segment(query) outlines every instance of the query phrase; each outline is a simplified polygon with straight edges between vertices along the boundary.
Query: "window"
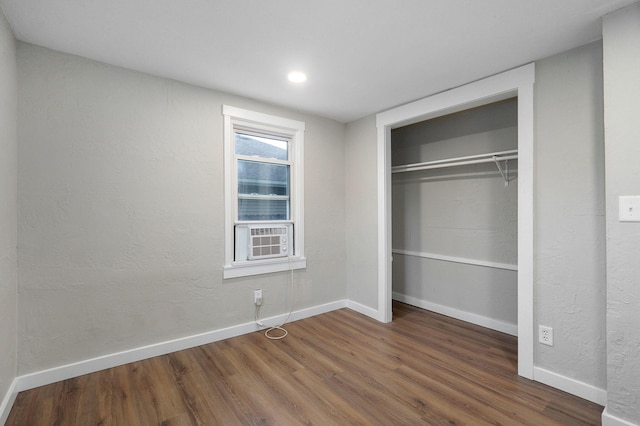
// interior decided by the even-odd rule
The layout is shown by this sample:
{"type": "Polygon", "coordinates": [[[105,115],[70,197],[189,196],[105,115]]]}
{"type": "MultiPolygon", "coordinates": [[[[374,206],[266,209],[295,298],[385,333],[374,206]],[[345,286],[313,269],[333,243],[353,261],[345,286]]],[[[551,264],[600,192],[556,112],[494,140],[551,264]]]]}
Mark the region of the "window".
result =
{"type": "Polygon", "coordinates": [[[303,202],[303,137],[305,125],[301,122],[223,105],[225,157],[225,255],[224,278],[229,278],[288,270],[291,266],[296,269],[307,267],[304,255],[303,202]]]}

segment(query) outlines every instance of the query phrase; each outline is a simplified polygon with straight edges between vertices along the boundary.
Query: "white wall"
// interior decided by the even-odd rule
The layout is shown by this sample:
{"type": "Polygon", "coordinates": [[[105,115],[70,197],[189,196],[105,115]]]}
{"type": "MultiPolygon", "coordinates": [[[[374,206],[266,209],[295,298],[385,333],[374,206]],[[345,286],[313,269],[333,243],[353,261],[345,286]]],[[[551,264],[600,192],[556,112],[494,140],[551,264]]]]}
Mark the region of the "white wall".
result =
{"type": "Polygon", "coordinates": [[[536,62],[535,108],[536,162],[536,217],[535,317],[534,323],[554,327],[554,346],[535,345],[535,365],[578,380],[601,389],[606,389],[605,348],[605,290],[604,158],[602,92],[602,44],[598,42],[536,62]]]}
{"type": "Polygon", "coordinates": [[[253,321],[253,288],[264,289],[264,317],[286,312],[287,273],[223,281],[223,137],[221,106],[227,104],[306,122],[305,151],[305,209],[307,270],[296,273],[297,309],[346,299],[345,260],[344,124],[338,123],[241,98],[111,66],[19,42],[18,46],[19,222],[20,289],[19,312],[19,371],[20,375],[141,346],[253,321]]]}
{"type": "Polygon", "coordinates": [[[623,223],[618,221],[618,196],[640,195],[640,2],[606,16],[603,21],[605,138],[606,178],[607,248],[607,380],[608,399],[606,413],[603,417],[603,424],[622,424],[610,421],[617,417],[640,425],[640,223],[623,223]]]}
{"type": "Polygon", "coordinates": [[[0,12],[0,423],[2,423],[2,411],[3,401],[10,402],[12,396],[7,394],[17,373],[17,233],[17,97],[16,52],[14,36],[1,10],[0,12]]]}
{"type": "MultiPolygon", "coordinates": [[[[510,185],[505,187],[503,178],[494,163],[394,174],[392,181],[392,223],[393,249],[397,250],[437,255],[517,266],[517,160],[510,162],[510,185]]],[[[424,301],[419,306],[439,305],[443,314],[445,307],[509,324],[514,331],[517,323],[517,271],[438,260],[395,252],[392,277],[394,294],[424,301]]],[[[407,164],[517,149],[517,101],[512,99],[392,130],[391,147],[393,166],[407,164]]]]}

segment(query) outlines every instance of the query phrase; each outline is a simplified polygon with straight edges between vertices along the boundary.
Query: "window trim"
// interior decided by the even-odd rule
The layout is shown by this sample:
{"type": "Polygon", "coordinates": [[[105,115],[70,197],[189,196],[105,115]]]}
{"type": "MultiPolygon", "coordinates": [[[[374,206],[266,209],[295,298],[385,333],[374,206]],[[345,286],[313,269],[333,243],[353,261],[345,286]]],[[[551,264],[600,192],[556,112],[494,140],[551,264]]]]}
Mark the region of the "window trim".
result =
{"type": "Polygon", "coordinates": [[[224,119],[224,174],[225,240],[223,274],[223,279],[263,274],[267,273],[306,268],[306,260],[304,252],[304,139],[305,123],[294,120],[248,110],[227,105],[222,105],[222,112],[224,119]],[[289,148],[290,176],[290,221],[237,221],[237,204],[238,196],[236,183],[237,178],[234,134],[236,130],[251,131],[260,131],[287,138],[291,144],[289,148]],[[289,257],[244,261],[234,261],[235,245],[235,225],[257,223],[284,223],[294,223],[294,255],[289,257]]]}

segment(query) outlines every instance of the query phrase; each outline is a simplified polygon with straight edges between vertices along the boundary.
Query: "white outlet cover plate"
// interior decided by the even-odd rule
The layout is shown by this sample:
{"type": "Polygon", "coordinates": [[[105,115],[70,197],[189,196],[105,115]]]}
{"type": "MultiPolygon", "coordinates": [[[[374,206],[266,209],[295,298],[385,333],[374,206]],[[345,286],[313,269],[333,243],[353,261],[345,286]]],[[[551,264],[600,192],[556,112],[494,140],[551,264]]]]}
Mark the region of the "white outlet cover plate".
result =
{"type": "Polygon", "coordinates": [[[640,196],[619,196],[619,222],[640,222],[640,196]]]}
{"type": "Polygon", "coordinates": [[[551,327],[539,325],[539,342],[546,345],[551,346],[553,346],[553,328],[551,327]],[[546,340],[545,337],[545,332],[546,334],[546,340]]]}

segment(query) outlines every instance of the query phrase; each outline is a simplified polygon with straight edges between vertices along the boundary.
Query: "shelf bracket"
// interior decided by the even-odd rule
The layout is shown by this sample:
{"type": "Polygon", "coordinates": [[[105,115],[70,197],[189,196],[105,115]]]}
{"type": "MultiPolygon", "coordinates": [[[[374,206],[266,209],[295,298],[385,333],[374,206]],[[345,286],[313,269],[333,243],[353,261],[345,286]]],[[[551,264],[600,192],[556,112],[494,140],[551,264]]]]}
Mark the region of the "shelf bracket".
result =
{"type": "Polygon", "coordinates": [[[500,160],[498,156],[493,156],[493,160],[495,163],[500,173],[505,181],[504,185],[505,187],[509,185],[509,167],[508,158],[507,160],[503,160],[504,162],[504,171],[500,164],[500,160]]]}

